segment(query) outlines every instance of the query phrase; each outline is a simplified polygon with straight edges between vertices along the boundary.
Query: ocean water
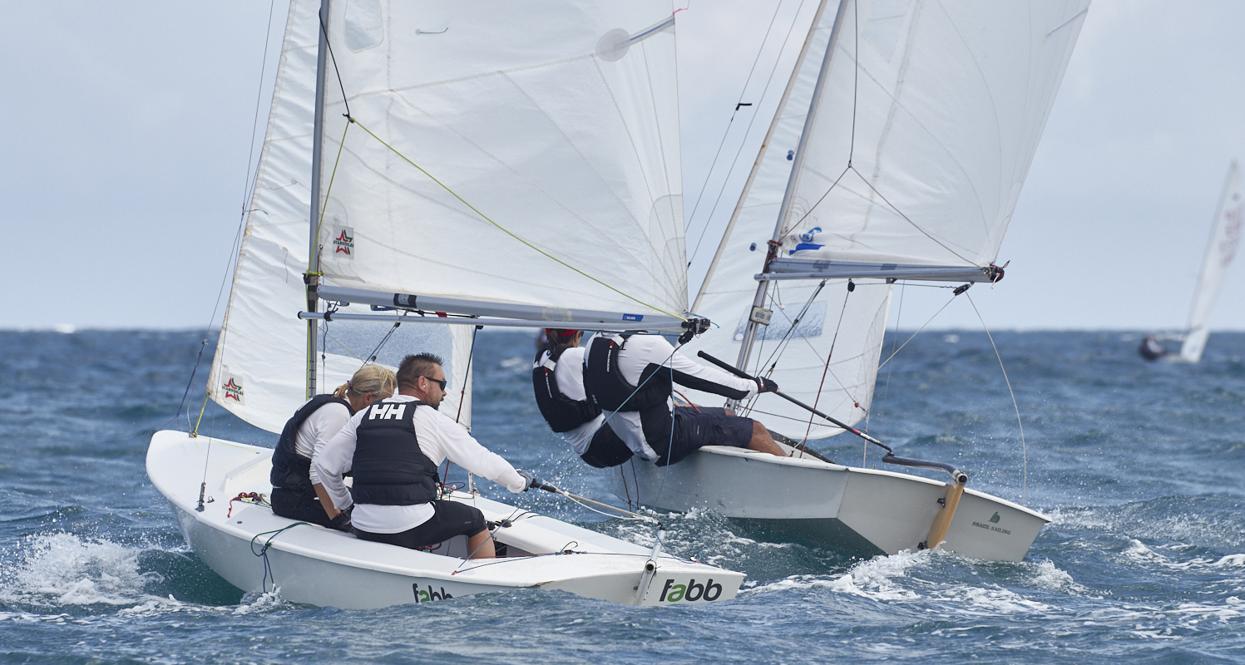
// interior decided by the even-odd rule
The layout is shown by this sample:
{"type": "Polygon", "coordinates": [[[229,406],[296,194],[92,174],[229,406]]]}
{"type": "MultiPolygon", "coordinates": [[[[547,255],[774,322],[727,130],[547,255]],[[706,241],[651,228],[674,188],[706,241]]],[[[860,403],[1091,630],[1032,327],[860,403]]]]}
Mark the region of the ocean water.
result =
{"type": "MultiPolygon", "coordinates": [[[[709,512],[667,519],[669,549],[748,573],[738,600],[705,608],[636,609],[555,593],[516,592],[372,611],[346,611],[290,604],[273,595],[244,594],[215,575],[183,543],[170,508],[145,478],[144,459],[148,439],[158,428],[183,428],[200,403],[203,371],[191,386],[187,409],[177,410],[203,336],[202,332],[88,331],[80,332],[0,332],[0,372],[9,387],[0,414],[0,662],[520,662],[844,662],[918,660],[925,662],[1078,663],[1125,659],[1131,663],[1245,661],[1245,334],[1213,334],[1201,365],[1141,362],[1135,332],[996,333],[1021,409],[1028,453],[1027,479],[1010,398],[984,333],[923,333],[882,371],[869,430],[904,453],[952,462],[972,473],[972,485],[1053,515],[1023,563],[981,563],[938,552],[910,552],[859,560],[804,545],[770,543],[709,512]]],[[[482,333],[477,349],[475,435],[514,463],[579,493],[608,499],[607,478],[582,466],[546,431],[532,403],[527,375],[532,341],[524,335],[482,333]]],[[[527,493],[517,503],[642,542],[652,537],[645,529],[600,517],[550,495],[527,493]]],[[[238,440],[270,443],[275,439],[210,406],[202,430],[238,440]]],[[[842,436],[819,446],[845,461],[860,455],[860,445],[842,436]]]]}

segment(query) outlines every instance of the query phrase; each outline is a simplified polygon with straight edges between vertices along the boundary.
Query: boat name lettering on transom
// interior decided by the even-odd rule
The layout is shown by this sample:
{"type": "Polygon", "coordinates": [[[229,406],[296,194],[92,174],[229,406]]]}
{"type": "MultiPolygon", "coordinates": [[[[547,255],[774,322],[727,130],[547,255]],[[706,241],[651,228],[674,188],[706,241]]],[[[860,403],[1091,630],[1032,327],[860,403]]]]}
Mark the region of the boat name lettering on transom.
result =
{"type": "Polygon", "coordinates": [[[971,522],[972,526],[978,528],[1010,536],[1012,531],[997,525],[1000,521],[1000,515],[997,511],[989,518],[988,522],[974,521],[971,522]]]}
{"type": "Polygon", "coordinates": [[[369,416],[369,420],[388,419],[402,419],[406,406],[405,404],[389,404],[381,403],[373,406],[369,416]]]}
{"type": "Polygon", "coordinates": [[[678,602],[682,601],[693,602],[702,600],[708,602],[716,601],[721,595],[723,588],[721,584],[716,583],[710,578],[702,584],[691,578],[686,585],[675,583],[674,579],[668,579],[663,588],[659,600],[661,602],[678,602]]]}

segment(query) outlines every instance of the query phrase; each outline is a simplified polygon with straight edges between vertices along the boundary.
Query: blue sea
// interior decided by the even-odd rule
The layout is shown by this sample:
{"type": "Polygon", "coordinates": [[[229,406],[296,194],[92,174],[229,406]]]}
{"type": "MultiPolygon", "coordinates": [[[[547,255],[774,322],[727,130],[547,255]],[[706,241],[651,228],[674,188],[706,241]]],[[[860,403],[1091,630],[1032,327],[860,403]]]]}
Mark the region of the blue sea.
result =
{"type": "MultiPolygon", "coordinates": [[[[635,609],[552,592],[489,594],[429,605],[354,612],[290,604],[271,594],[245,594],[216,576],[182,541],[170,508],[145,477],[144,458],[149,437],[160,428],[182,428],[198,412],[212,341],[202,332],[82,331],[78,332],[0,332],[0,374],[9,386],[0,408],[0,662],[529,662],[550,663],[971,661],[1004,663],[1169,662],[1245,662],[1245,334],[1213,334],[1201,364],[1144,363],[1136,354],[1137,332],[1044,332],[995,334],[1024,419],[1027,475],[1011,399],[987,337],[980,332],[925,332],[882,370],[868,430],[906,455],[950,461],[973,474],[970,485],[1034,507],[1054,517],[1022,563],[980,563],[937,551],[855,559],[806,545],[767,542],[710,512],[666,518],[668,549],[748,573],[738,600],[705,608],[635,609]],[[185,406],[178,409],[204,337],[209,341],[185,406]]],[[[516,464],[581,494],[609,500],[606,476],[581,466],[545,428],[532,402],[529,381],[530,336],[485,332],[477,345],[474,434],[516,464]]],[[[647,529],[602,517],[548,494],[528,493],[515,499],[522,505],[641,542],[652,542],[647,529]]],[[[214,435],[269,444],[276,438],[209,406],[202,430],[214,435]]],[[[841,436],[818,445],[838,459],[858,459],[860,444],[841,436]]]]}

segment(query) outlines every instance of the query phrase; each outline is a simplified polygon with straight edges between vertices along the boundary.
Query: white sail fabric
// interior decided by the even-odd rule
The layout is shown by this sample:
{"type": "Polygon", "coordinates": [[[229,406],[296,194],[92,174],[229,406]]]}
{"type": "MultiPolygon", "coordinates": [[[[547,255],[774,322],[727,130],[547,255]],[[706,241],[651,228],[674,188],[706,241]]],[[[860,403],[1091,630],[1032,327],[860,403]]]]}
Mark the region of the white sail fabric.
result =
{"type": "Polygon", "coordinates": [[[1034,0],[1026,2],[999,2],[992,0],[852,0],[847,6],[824,82],[825,89],[808,137],[790,212],[783,226],[783,257],[918,265],[987,266],[995,260],[1084,17],[1089,0],[1034,0]]]}
{"type": "MultiPolygon", "coordinates": [[[[306,397],[306,323],[295,316],[306,304],[303,277],[308,262],[310,186],[319,2],[291,2],[268,126],[228,304],[208,383],[208,394],[216,402],[252,425],[277,433],[306,397]]],[[[377,361],[394,369],[404,354],[428,351],[444,356],[450,385],[444,411],[458,415],[461,387],[469,384],[467,361],[471,343],[471,327],[404,324],[377,353],[377,361]]],[[[345,381],[372,353],[393,325],[346,322],[321,324],[318,336],[324,343],[324,358],[317,358],[318,391],[327,392],[345,381]]],[[[470,424],[470,389],[466,390],[460,421],[470,424]]]]}
{"type": "Polygon", "coordinates": [[[1184,339],[1180,353],[1182,360],[1195,363],[1200,360],[1208,335],[1208,321],[1225,273],[1237,254],[1242,232],[1242,220],[1245,213],[1245,191],[1243,191],[1239,169],[1235,160],[1230,167],[1210,238],[1195,294],[1189,320],[1188,331],[1184,339]]]}
{"type": "MultiPolygon", "coordinates": [[[[794,178],[790,208],[779,232],[782,258],[984,267],[994,261],[1084,15],[1088,1],[995,2],[972,0],[951,3],[917,0],[845,0],[839,31],[804,147],[800,172],[790,173],[834,25],[834,12],[821,9],[748,185],[744,192],[692,309],[722,325],[704,336],[702,347],[722,359],[735,362],[769,241],[773,237],[788,179],[794,178]]],[[[886,321],[889,288],[873,280],[861,281],[849,297],[842,280],[828,282],[808,312],[822,320],[819,326],[806,319],[780,355],[770,358],[773,345],[786,334],[786,321],[806,303],[820,282],[794,281],[770,284],[766,306],[774,312],[769,328],[763,327],[746,366],[752,371],[769,374],[785,392],[853,425],[865,417],[870,406],[886,321]]],[[[796,439],[825,437],[842,432],[775,398],[762,395],[752,415],[773,430],[796,439]]]]}
{"type": "Polygon", "coordinates": [[[568,309],[589,309],[627,314],[630,322],[656,313],[681,317],[687,309],[673,11],[670,0],[601,2],[483,0],[479,2],[346,0],[334,3],[329,32],[344,95],[331,71],[325,107],[323,174],[326,212],[320,235],[326,285],[532,306],[534,315],[563,320],[568,309]],[[346,108],[358,122],[347,131],[340,163],[334,166],[346,123],[346,108]]]}

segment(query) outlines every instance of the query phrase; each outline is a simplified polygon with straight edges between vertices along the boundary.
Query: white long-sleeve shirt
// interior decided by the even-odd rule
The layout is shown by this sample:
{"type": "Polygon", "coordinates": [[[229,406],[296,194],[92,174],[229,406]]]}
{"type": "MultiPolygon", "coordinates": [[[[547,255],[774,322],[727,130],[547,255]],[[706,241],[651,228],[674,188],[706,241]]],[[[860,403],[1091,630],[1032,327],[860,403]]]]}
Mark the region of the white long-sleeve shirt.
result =
{"type": "MultiPolygon", "coordinates": [[[[578,401],[586,401],[587,397],[583,377],[584,355],[587,350],[583,347],[575,347],[564,351],[559,357],[554,372],[554,377],[557,388],[565,397],[578,401]]],[[[560,434],[560,436],[572,446],[577,454],[582,455],[586,452],[594,435],[604,422],[604,416],[598,415],[596,418],[572,430],[560,434]]]]}
{"type": "MultiPolygon", "coordinates": [[[[487,449],[477,441],[460,425],[447,416],[430,407],[418,407],[412,417],[420,449],[436,466],[447,459],[475,474],[493,481],[516,493],[525,490],[526,481],[505,459],[487,449]]],[[[351,469],[357,441],[357,427],[369,410],[365,409],[357,413],[312,459],[312,469],[338,509],[343,510],[352,505],[352,499],[343,479],[343,474],[351,469]]],[[[352,523],[361,530],[376,533],[397,533],[416,527],[431,518],[434,512],[430,502],[406,506],[356,504],[351,517],[352,523]]],[[[415,396],[398,395],[376,404],[415,401],[415,396]]]]}
{"type": "MultiPolygon", "coordinates": [[[[295,453],[310,460],[349,420],[351,416],[349,408],[338,402],[328,402],[317,409],[303,422],[297,433],[295,441],[295,453]]],[[[311,484],[317,484],[322,482],[313,466],[309,473],[311,484]]]]}
{"type": "MultiPolygon", "coordinates": [[[[632,335],[624,344],[621,337],[614,338],[622,347],[617,357],[618,369],[624,379],[633,386],[638,386],[644,371],[652,364],[673,370],[672,376],[674,383],[736,399],[745,399],[756,394],[758,387],[756,383],[694,360],[675,348],[661,336],[649,334],[632,335]]],[[[657,452],[645,441],[640,413],[633,411],[606,412],[606,420],[618,435],[634,453],[650,460],[658,459],[657,452]]],[[[672,410],[673,402],[668,400],[668,405],[672,410]]]]}

